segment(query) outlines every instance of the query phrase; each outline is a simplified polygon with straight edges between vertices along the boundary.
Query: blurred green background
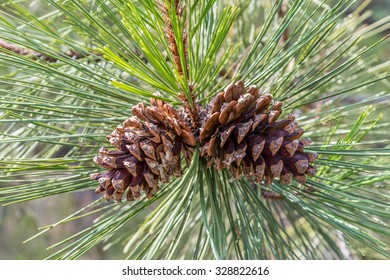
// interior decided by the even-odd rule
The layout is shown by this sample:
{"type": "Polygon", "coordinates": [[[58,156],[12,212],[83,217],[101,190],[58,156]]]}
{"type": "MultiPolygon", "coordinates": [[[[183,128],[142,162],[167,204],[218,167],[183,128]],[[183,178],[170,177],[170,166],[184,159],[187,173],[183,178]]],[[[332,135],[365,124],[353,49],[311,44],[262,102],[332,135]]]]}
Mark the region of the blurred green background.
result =
{"type": "MultiPolygon", "coordinates": [[[[93,222],[94,216],[76,220],[56,228],[41,236],[25,244],[22,242],[37,233],[39,227],[51,224],[71,214],[95,200],[98,196],[94,194],[95,182],[91,181],[91,187],[89,191],[80,192],[69,194],[63,194],[15,205],[11,205],[4,207],[0,205],[0,259],[43,259],[51,253],[45,249],[50,245],[62,240],[79,231],[87,227],[93,222]]],[[[122,247],[119,243],[114,250],[106,251],[103,245],[96,246],[93,250],[84,255],[84,259],[123,259],[122,247]]],[[[367,8],[373,12],[367,23],[371,23],[380,19],[390,14],[390,0],[375,0],[367,8]]],[[[354,255],[353,258],[358,259],[376,259],[381,257],[359,244],[352,244],[359,253],[354,255]]],[[[380,57],[384,61],[390,60],[390,46],[381,49],[380,57]]],[[[388,34],[390,30],[386,30],[382,35],[388,34]]],[[[122,229],[124,235],[127,229],[122,229]]]]}

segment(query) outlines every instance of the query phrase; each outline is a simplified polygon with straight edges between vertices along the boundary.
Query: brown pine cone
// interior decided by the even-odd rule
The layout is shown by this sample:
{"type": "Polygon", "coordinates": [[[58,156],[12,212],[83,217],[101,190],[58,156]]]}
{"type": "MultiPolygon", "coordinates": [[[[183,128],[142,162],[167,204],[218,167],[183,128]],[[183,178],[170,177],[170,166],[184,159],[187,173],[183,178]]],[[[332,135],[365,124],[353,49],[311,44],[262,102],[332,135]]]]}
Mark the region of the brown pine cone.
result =
{"type": "Polygon", "coordinates": [[[281,121],[277,121],[282,112],[282,103],[278,101],[272,104],[272,94],[262,94],[256,86],[251,86],[246,90],[243,81],[235,83],[230,85],[222,92],[215,97],[202,115],[200,135],[199,139],[201,144],[201,156],[206,157],[210,166],[215,164],[217,170],[228,169],[237,180],[243,175],[253,182],[260,182],[264,179],[267,184],[271,184],[274,179],[279,177],[282,184],[291,184],[294,177],[300,183],[306,182],[306,175],[315,175],[316,167],[310,165],[318,156],[314,153],[304,153],[304,147],[312,143],[310,139],[299,139],[305,131],[298,127],[294,116],[290,115],[281,121]]]}
{"type": "Polygon", "coordinates": [[[91,178],[99,181],[100,186],[96,189],[96,193],[106,192],[104,196],[108,201],[112,198],[116,201],[120,202],[125,191],[128,187],[127,200],[130,201],[141,198],[141,189],[149,199],[159,190],[159,182],[166,183],[173,176],[178,177],[182,175],[180,156],[182,152],[188,164],[190,162],[196,145],[196,140],[184,117],[171,105],[156,99],[151,99],[151,106],[147,106],[143,103],[136,105],[132,108],[133,116],[125,121],[107,136],[107,140],[118,149],[109,151],[106,147],[101,148],[98,155],[94,158],[94,162],[108,171],[92,174],[91,178]]]}

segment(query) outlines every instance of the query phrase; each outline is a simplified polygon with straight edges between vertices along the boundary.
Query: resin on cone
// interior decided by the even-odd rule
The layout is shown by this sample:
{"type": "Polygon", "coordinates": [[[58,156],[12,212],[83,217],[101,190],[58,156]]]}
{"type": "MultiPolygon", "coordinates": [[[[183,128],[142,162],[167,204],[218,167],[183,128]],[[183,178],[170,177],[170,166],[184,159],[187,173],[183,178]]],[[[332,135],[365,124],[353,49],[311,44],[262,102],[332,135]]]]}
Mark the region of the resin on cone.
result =
{"type": "Polygon", "coordinates": [[[185,116],[177,111],[173,106],[158,99],[151,99],[151,106],[145,106],[144,102],[132,107],[133,116],[126,120],[106,138],[116,149],[110,150],[105,147],[101,148],[98,155],[94,158],[94,162],[107,170],[100,173],[92,174],[91,178],[99,181],[99,186],[95,193],[104,193],[104,197],[108,200],[113,199],[119,203],[127,190],[127,201],[138,200],[143,191],[149,199],[159,190],[159,183],[167,183],[171,177],[177,177],[182,176],[181,155],[190,163],[196,144],[196,140],[185,116]]]}
{"type": "Polygon", "coordinates": [[[270,185],[275,178],[280,178],[281,182],[286,185],[291,184],[293,179],[305,184],[306,175],[315,175],[316,167],[311,165],[318,156],[314,153],[306,153],[303,148],[311,144],[311,139],[300,139],[305,131],[296,124],[294,115],[290,115],[283,119],[278,121],[282,111],[282,103],[278,101],[274,102],[271,94],[262,94],[256,86],[251,86],[246,89],[243,82],[238,82],[230,85],[222,92],[216,96],[202,114],[199,140],[201,144],[201,156],[207,157],[209,167],[214,164],[217,170],[228,169],[234,178],[238,179],[244,176],[251,181],[256,182],[264,181],[270,185]]]}

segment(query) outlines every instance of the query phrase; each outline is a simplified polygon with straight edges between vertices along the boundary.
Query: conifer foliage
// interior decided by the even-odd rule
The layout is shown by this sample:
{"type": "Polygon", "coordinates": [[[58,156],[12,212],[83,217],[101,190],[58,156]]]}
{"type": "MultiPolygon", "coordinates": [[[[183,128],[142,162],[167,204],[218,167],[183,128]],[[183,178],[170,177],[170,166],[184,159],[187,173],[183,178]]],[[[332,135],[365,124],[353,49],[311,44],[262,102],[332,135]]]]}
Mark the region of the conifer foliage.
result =
{"type": "Polygon", "coordinates": [[[33,242],[56,227],[65,227],[79,219],[85,219],[88,227],[48,247],[51,259],[77,259],[103,244],[105,250],[113,251],[128,259],[312,259],[389,258],[389,203],[390,153],[388,137],[390,118],[388,113],[390,65],[378,53],[388,42],[389,16],[373,24],[367,24],[366,2],[351,0],[322,1],[304,0],[253,1],[191,0],[19,0],[0,3],[0,201],[4,206],[49,197],[60,198],[67,192],[76,199],[92,194],[95,198],[74,212],[64,206],[63,218],[55,223],[42,227],[37,234],[25,241],[33,242]]]}

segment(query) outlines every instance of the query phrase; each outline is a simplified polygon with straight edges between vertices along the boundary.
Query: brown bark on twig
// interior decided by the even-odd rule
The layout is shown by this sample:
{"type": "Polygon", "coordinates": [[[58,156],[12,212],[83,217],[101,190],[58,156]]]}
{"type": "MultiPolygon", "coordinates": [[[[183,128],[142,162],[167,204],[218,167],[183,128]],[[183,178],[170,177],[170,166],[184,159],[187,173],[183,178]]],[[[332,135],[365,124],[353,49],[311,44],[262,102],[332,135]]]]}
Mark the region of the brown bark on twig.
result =
{"type": "MultiPolygon", "coordinates": [[[[184,61],[182,61],[179,50],[172,24],[172,21],[169,13],[173,7],[172,6],[168,6],[164,3],[158,2],[164,18],[166,25],[165,32],[167,40],[169,44],[171,53],[173,57],[174,61],[173,61],[181,77],[188,76],[188,84],[193,106],[190,105],[183,92],[179,94],[179,98],[182,100],[183,104],[189,112],[192,120],[192,125],[195,130],[198,126],[199,120],[199,113],[197,107],[195,95],[194,96],[193,91],[194,87],[190,80],[189,75],[189,69],[188,46],[188,39],[187,30],[183,30],[182,38],[183,42],[184,50],[184,61]],[[185,67],[183,70],[183,66],[185,67]]],[[[183,18],[184,8],[180,3],[180,0],[175,0],[174,5],[175,10],[177,17],[181,19],[183,18]]],[[[180,82],[178,87],[181,88],[180,82]]],[[[184,25],[186,26],[186,22],[184,25]]],[[[184,91],[183,89],[180,90],[184,91]]]]}
{"type": "MultiPolygon", "coordinates": [[[[14,53],[25,56],[28,56],[35,60],[39,59],[50,63],[53,63],[58,61],[55,57],[49,56],[33,50],[23,48],[0,39],[0,51],[1,53],[1,48],[3,48],[14,53]]],[[[81,59],[86,57],[89,56],[85,54],[74,50],[68,50],[68,51],[60,53],[59,54],[59,55],[66,56],[73,59],[81,59]]],[[[102,54],[96,52],[92,53],[97,56],[102,56],[102,54]]]]}
{"type": "MultiPolygon", "coordinates": [[[[182,65],[183,65],[181,60],[179,51],[178,46],[172,25],[172,22],[170,17],[169,12],[172,8],[164,4],[159,3],[160,8],[164,16],[164,20],[166,24],[165,34],[170,46],[170,49],[174,59],[174,62],[178,71],[181,76],[184,76],[184,71],[182,65]]],[[[186,72],[188,73],[189,68],[188,64],[187,37],[186,32],[183,35],[183,43],[185,50],[184,64],[187,67],[186,72]]],[[[175,0],[175,8],[176,14],[180,19],[183,15],[184,10],[181,6],[179,0],[175,0]]]]}
{"type": "MultiPolygon", "coordinates": [[[[280,7],[279,11],[278,12],[278,17],[282,20],[285,16],[287,12],[288,8],[287,3],[289,1],[285,0],[282,0],[283,2],[280,7]]],[[[280,45],[284,46],[284,49],[286,49],[288,48],[288,44],[285,43],[289,40],[289,36],[290,36],[288,28],[286,28],[282,35],[282,37],[280,40],[280,45]]]]}

